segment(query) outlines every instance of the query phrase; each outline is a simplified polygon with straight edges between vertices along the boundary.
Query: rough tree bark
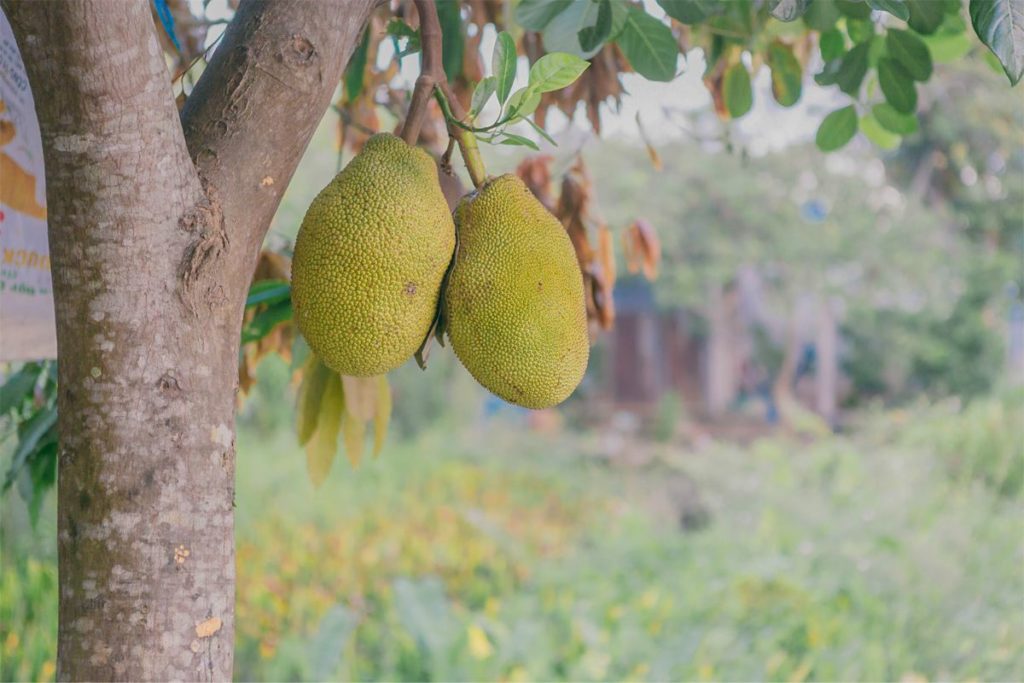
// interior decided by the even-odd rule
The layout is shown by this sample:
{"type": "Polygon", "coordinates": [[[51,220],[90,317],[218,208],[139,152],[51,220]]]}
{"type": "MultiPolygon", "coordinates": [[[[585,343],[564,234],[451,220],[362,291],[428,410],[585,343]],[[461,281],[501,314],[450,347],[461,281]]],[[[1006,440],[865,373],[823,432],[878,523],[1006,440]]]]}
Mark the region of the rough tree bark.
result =
{"type": "Polygon", "coordinates": [[[331,96],[373,6],[374,1],[244,3],[179,118],[147,1],[73,0],[42,2],[1,0],[27,64],[43,138],[59,354],[60,455],[58,492],[60,595],[58,678],[68,680],[226,680],[231,678],[234,594],[233,506],[234,472],[234,411],[239,335],[245,296],[260,244],[283,192],[331,96]]]}

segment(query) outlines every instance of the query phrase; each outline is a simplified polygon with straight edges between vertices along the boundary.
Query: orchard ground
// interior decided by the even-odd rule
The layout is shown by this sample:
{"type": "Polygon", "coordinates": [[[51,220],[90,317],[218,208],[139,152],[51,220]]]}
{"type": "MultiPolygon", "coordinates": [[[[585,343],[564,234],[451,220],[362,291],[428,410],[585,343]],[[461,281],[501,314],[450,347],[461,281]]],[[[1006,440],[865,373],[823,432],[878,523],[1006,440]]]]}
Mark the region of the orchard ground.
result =
{"type": "MultiPolygon", "coordinates": [[[[454,379],[453,405],[428,429],[403,437],[393,434],[382,455],[354,470],[340,465],[314,494],[285,414],[268,421],[257,393],[240,429],[237,500],[238,586],[237,680],[808,680],[1021,680],[1024,676],[1022,492],[1024,446],[1012,427],[1024,420],[1024,393],[1006,393],[962,406],[956,399],[890,412],[863,411],[851,432],[809,442],[776,432],[743,446],[715,440],[691,443],[674,424],[654,435],[608,427],[581,432],[551,424],[528,430],[524,413],[487,417],[473,407],[482,398],[460,372],[454,379]]],[[[5,498],[0,616],[3,680],[53,679],[56,625],[55,508],[52,495],[33,534],[17,497],[5,498]]],[[[285,368],[274,358],[262,367],[271,387],[284,384],[285,368]]]]}

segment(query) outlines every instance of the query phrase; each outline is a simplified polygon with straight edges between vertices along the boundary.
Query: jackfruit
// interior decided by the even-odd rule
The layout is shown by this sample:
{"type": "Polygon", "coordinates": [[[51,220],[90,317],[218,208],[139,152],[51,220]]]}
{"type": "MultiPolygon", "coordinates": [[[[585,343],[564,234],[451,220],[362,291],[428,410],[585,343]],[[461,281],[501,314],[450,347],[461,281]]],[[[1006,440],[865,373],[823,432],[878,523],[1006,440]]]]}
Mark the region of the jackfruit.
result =
{"type": "Polygon", "coordinates": [[[456,209],[455,220],[459,243],[444,297],[444,309],[448,335],[455,354],[479,383],[502,399],[529,408],[542,408],[558,404],[570,395],[582,378],[590,355],[583,280],[571,241],[562,225],[533,195],[519,177],[509,174],[490,180],[475,193],[464,198],[456,209]]]}
{"type": "Polygon", "coordinates": [[[454,222],[440,187],[435,161],[425,152],[388,133],[372,136],[359,154],[320,192],[308,209],[297,236],[292,267],[292,299],[296,323],[314,353],[332,370],[347,376],[370,376],[385,373],[406,361],[422,343],[435,318],[443,278],[451,259],[455,242],[454,222]]]}

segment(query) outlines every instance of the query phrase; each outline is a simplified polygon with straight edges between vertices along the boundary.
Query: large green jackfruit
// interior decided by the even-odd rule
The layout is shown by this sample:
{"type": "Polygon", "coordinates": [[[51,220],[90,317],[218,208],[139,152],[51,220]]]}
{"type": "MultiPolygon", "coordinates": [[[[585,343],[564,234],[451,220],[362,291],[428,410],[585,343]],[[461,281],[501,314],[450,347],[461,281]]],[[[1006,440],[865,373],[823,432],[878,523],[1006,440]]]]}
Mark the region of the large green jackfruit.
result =
{"type": "Polygon", "coordinates": [[[459,244],[444,300],[447,330],[454,352],[477,381],[499,397],[527,408],[542,408],[558,404],[571,394],[583,377],[590,354],[582,275],[570,240],[562,225],[534,196],[517,176],[507,174],[489,181],[482,188],[462,200],[455,213],[459,244]]]}
{"type": "Polygon", "coordinates": [[[410,358],[424,339],[435,317],[442,280],[453,254],[455,233],[451,214],[439,185],[436,163],[424,150],[410,146],[394,135],[380,134],[371,137],[360,153],[319,194],[308,209],[296,239],[292,270],[292,297],[296,323],[315,354],[331,369],[348,376],[370,376],[387,372],[410,358]]]}

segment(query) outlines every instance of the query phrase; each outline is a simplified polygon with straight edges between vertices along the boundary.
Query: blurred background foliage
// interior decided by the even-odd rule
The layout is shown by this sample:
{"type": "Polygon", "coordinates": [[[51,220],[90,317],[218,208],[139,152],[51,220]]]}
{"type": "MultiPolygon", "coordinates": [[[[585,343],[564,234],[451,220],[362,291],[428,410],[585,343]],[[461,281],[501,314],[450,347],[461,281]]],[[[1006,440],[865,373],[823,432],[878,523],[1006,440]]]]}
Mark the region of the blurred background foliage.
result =
{"type": "MultiPolygon", "coordinates": [[[[307,489],[302,453],[287,430],[268,437],[247,420],[240,431],[237,499],[238,585],[236,677],[240,680],[710,680],[723,678],[749,680],[1018,680],[1024,676],[1020,516],[1024,453],[1016,428],[1024,417],[1024,394],[1018,391],[964,405],[956,399],[861,415],[853,435],[803,442],[779,434],[743,446],[725,441],[682,448],[679,441],[636,440],[627,449],[643,463],[626,463],[614,447],[616,427],[556,434],[525,431],[511,418],[481,419],[479,405],[406,439],[395,439],[381,458],[352,471],[335,471],[316,496],[307,489]]],[[[52,679],[56,620],[53,507],[47,506],[38,534],[5,534],[0,612],[3,680],[52,679]]],[[[5,501],[5,527],[24,523],[24,509],[5,501]]],[[[262,368],[269,376],[285,369],[268,360],[262,368]]]]}

